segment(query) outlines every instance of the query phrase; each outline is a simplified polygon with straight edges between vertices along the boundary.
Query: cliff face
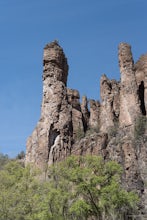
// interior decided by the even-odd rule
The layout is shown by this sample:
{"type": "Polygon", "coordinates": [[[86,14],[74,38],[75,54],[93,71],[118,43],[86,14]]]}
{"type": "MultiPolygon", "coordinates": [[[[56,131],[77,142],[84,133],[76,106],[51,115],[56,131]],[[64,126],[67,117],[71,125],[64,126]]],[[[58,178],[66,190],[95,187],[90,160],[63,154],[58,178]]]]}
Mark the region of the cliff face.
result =
{"type": "Polygon", "coordinates": [[[89,154],[100,155],[106,160],[112,159],[121,163],[124,169],[123,182],[124,186],[129,189],[137,189],[141,196],[146,210],[147,208],[147,191],[145,185],[147,181],[147,174],[146,170],[147,164],[147,141],[145,122],[146,122],[147,100],[147,55],[141,56],[139,60],[134,64],[133,58],[130,45],[122,42],[119,46],[118,56],[121,76],[120,83],[115,80],[109,80],[104,74],[101,78],[100,86],[101,96],[101,102],[94,100],[87,101],[87,97],[82,97],[82,103],[79,102],[80,97],[79,92],[75,90],[66,87],[68,72],[68,67],[67,60],[61,47],[60,47],[56,41],[49,44],[44,48],[43,69],[43,95],[41,113],[41,117],[34,131],[27,141],[26,159],[26,163],[32,163],[43,169],[48,165],[61,160],[72,154],[79,155],[89,154]],[[144,131],[140,135],[134,133],[141,125],[144,131]]]}

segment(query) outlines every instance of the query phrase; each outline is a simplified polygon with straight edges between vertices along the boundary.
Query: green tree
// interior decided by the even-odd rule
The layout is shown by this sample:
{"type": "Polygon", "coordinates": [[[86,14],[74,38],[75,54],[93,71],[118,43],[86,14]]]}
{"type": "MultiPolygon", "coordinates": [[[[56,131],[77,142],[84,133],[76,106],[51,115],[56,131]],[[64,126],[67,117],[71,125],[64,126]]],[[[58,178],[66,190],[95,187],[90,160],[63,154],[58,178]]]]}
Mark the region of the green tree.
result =
{"type": "Polygon", "coordinates": [[[19,153],[18,154],[16,157],[16,159],[20,159],[20,160],[25,158],[25,153],[26,152],[22,151],[19,153]]]}
{"type": "Polygon", "coordinates": [[[34,217],[40,212],[41,207],[37,206],[40,204],[41,195],[40,197],[40,183],[36,178],[37,173],[33,171],[32,170],[29,166],[25,167],[23,167],[21,163],[19,163],[16,161],[12,161],[7,164],[6,165],[3,170],[0,171],[0,189],[1,187],[0,196],[0,219],[3,220],[36,220],[38,219],[34,217]]]}
{"type": "Polygon", "coordinates": [[[3,220],[69,220],[87,220],[92,218],[99,220],[123,219],[123,215],[126,213],[132,214],[134,209],[137,207],[138,198],[135,193],[124,190],[120,184],[122,169],[117,163],[112,161],[105,163],[102,158],[95,156],[88,156],[84,157],[70,157],[66,160],[49,167],[48,172],[48,179],[43,181],[40,177],[41,173],[37,170],[30,166],[25,167],[17,161],[11,161],[4,166],[0,173],[0,219],[3,220]]]}
{"type": "Polygon", "coordinates": [[[85,157],[69,157],[65,162],[58,163],[53,167],[49,169],[50,182],[49,189],[50,187],[49,194],[50,194],[54,188],[54,201],[52,201],[52,205],[56,209],[56,213],[64,219],[87,219],[92,216],[95,219],[110,219],[119,219],[123,218],[124,214],[129,212],[136,208],[138,200],[138,196],[132,192],[128,192],[122,188],[120,182],[121,178],[122,170],[121,166],[116,163],[117,162],[112,161],[105,163],[103,159],[99,157],[95,156],[87,156],[85,157]],[[60,207],[57,212],[57,202],[60,207]]]}

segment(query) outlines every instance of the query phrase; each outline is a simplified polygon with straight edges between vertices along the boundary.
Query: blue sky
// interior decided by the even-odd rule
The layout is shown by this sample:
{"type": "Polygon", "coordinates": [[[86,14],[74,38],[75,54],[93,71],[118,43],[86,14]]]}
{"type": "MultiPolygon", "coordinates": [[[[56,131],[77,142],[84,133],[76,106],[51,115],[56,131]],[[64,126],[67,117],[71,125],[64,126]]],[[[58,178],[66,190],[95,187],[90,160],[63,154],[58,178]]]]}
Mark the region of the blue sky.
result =
{"type": "Polygon", "coordinates": [[[9,154],[12,157],[26,148],[26,139],[32,132],[40,116],[40,109],[42,97],[42,66],[43,48],[47,43],[57,39],[63,48],[68,60],[69,67],[68,87],[78,89],[81,95],[87,95],[88,98],[99,99],[99,82],[101,74],[105,73],[110,78],[114,78],[119,80],[120,76],[118,65],[117,52],[119,42],[127,42],[131,44],[135,62],[142,54],[147,53],[147,15],[146,11],[147,7],[147,0],[0,0],[0,152],[9,154]]]}

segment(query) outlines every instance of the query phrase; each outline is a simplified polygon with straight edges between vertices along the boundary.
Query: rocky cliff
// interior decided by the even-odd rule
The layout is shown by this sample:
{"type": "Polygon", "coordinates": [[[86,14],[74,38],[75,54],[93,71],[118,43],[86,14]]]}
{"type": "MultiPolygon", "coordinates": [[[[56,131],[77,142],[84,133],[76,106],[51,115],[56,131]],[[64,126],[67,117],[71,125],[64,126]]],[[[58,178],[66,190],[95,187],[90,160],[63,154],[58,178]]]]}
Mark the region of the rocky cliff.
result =
{"type": "Polygon", "coordinates": [[[26,163],[32,163],[43,169],[48,165],[64,159],[69,155],[73,154],[78,155],[92,154],[96,155],[100,155],[106,160],[112,159],[117,161],[122,164],[124,171],[122,182],[127,189],[136,189],[142,198],[144,208],[147,210],[147,191],[146,187],[147,177],[147,145],[146,122],[147,100],[147,55],[143,55],[136,63],[134,63],[130,45],[126,43],[120,43],[118,50],[118,55],[121,77],[120,82],[108,79],[106,75],[103,75],[100,82],[101,102],[94,100],[87,101],[87,97],[82,97],[82,103],[80,103],[80,96],[78,91],[66,87],[68,72],[68,67],[67,60],[63,51],[56,41],[45,46],[43,60],[43,94],[41,112],[41,116],[39,121],[31,136],[27,139],[26,159],[26,163]]]}

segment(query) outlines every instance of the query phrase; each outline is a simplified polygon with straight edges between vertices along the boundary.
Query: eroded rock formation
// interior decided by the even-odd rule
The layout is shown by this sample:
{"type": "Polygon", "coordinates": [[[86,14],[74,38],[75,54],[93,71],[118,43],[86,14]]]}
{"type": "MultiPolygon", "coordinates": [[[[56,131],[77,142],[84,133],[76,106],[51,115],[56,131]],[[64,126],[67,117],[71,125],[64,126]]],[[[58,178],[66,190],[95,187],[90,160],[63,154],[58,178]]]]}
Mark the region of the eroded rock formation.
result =
{"type": "Polygon", "coordinates": [[[54,162],[54,158],[57,150],[62,152],[62,158],[70,154],[70,149],[72,141],[72,108],[69,107],[68,101],[67,90],[66,86],[68,71],[68,67],[67,60],[61,48],[56,41],[52,43],[47,45],[44,49],[43,66],[43,96],[41,112],[41,117],[33,133],[29,138],[27,142],[26,163],[29,162],[34,163],[38,166],[43,168],[46,164],[50,164],[54,162]]]}
{"type": "Polygon", "coordinates": [[[107,75],[103,75],[101,78],[100,88],[101,94],[101,106],[100,121],[100,125],[101,131],[106,132],[118,122],[118,120],[120,112],[120,87],[119,83],[114,80],[110,80],[105,76],[107,75]]]}
{"type": "Polygon", "coordinates": [[[120,102],[120,114],[119,119],[120,125],[121,127],[126,126],[130,126],[134,124],[136,118],[140,112],[139,102],[138,91],[137,83],[136,81],[134,67],[134,63],[133,59],[130,45],[129,45],[125,43],[119,45],[119,62],[121,75],[120,102]]]}
{"type": "Polygon", "coordinates": [[[147,55],[144,55],[134,64],[131,48],[127,43],[120,43],[118,54],[121,77],[120,82],[108,79],[106,75],[102,75],[100,84],[101,98],[101,102],[94,100],[88,100],[84,95],[80,104],[80,96],[78,91],[66,87],[68,72],[68,67],[67,60],[61,47],[60,47],[56,41],[47,45],[44,49],[43,66],[43,97],[41,111],[41,117],[31,136],[27,139],[26,163],[32,163],[43,169],[48,165],[64,159],[70,154],[81,155],[89,154],[94,155],[101,155],[106,160],[112,159],[118,161],[124,167],[123,183],[126,188],[131,189],[136,189],[142,198],[144,210],[147,210],[147,188],[146,190],[147,174],[146,170],[147,164],[147,137],[145,128],[142,136],[135,138],[134,131],[138,117],[146,117],[147,105],[147,55]]]}

